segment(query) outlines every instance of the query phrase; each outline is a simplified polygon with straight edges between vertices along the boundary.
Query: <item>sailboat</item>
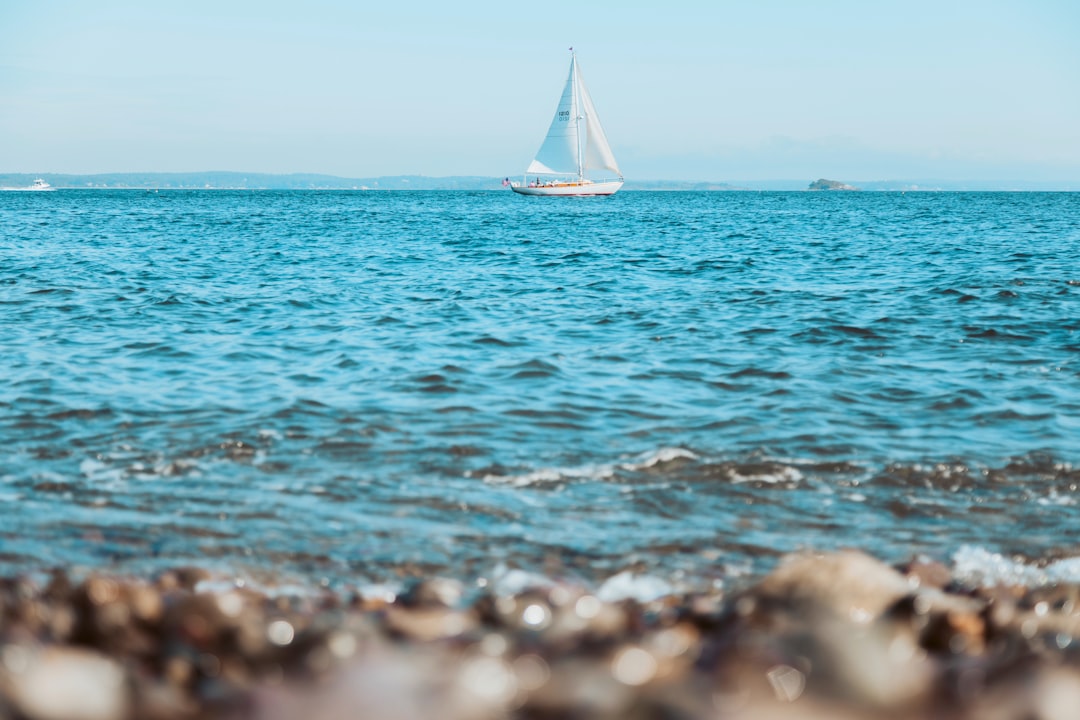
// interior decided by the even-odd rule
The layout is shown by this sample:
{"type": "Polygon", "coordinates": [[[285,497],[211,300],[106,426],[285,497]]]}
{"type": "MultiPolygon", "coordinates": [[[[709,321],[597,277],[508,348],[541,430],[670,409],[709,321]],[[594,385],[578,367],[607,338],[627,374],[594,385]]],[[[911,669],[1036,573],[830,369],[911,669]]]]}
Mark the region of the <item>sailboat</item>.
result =
{"type": "Polygon", "coordinates": [[[524,195],[573,196],[612,195],[623,186],[623,178],[607,140],[591,98],[584,84],[575,54],[572,47],[569,75],[556,112],[544,141],[521,181],[508,183],[513,191],[524,195]],[[617,176],[595,181],[586,177],[586,171],[606,171],[617,176]]]}

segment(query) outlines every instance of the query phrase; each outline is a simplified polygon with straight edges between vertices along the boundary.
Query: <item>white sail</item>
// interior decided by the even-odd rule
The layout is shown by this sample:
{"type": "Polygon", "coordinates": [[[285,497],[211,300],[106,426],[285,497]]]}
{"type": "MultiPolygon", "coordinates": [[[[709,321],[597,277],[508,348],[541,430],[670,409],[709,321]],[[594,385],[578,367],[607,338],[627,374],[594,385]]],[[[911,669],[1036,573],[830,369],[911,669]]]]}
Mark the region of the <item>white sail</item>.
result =
{"type": "Polygon", "coordinates": [[[570,70],[558,107],[546,136],[535,158],[526,171],[527,174],[578,174],[579,168],[578,106],[576,101],[575,82],[576,70],[573,58],[570,70]]]}
{"type": "Polygon", "coordinates": [[[576,57],[572,55],[570,70],[558,107],[547,134],[535,158],[526,171],[528,174],[573,175],[583,179],[586,170],[609,170],[622,177],[604,133],[594,106],[582,80],[576,57]]]}
{"type": "Polygon", "coordinates": [[[622,176],[607,140],[589,94],[581,78],[579,69],[579,95],[586,124],[586,138],[583,161],[583,170],[609,170],[622,176]]]}

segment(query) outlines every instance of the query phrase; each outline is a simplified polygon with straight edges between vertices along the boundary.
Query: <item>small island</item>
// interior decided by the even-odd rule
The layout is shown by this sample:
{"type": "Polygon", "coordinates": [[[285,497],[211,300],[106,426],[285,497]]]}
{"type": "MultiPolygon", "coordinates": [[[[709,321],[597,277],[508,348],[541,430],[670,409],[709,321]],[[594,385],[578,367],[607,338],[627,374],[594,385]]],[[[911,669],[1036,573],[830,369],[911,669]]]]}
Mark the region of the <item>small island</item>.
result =
{"type": "Polygon", "coordinates": [[[859,189],[855,186],[837,181],[822,178],[809,184],[808,190],[814,191],[825,190],[855,191],[859,189]]]}

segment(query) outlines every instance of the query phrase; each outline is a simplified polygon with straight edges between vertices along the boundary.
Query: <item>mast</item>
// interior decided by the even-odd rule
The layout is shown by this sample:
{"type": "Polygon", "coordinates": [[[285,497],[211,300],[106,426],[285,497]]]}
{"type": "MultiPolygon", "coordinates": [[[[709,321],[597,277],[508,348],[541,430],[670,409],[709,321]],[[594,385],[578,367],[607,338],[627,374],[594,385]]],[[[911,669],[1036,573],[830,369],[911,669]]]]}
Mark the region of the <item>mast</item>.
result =
{"type": "Polygon", "coordinates": [[[575,123],[575,132],[577,148],[577,169],[578,181],[581,182],[584,177],[584,150],[582,134],[583,128],[581,120],[585,117],[582,113],[581,95],[580,88],[580,78],[576,61],[576,54],[571,46],[570,50],[572,54],[572,71],[574,106],[577,113],[574,119],[575,123]]]}

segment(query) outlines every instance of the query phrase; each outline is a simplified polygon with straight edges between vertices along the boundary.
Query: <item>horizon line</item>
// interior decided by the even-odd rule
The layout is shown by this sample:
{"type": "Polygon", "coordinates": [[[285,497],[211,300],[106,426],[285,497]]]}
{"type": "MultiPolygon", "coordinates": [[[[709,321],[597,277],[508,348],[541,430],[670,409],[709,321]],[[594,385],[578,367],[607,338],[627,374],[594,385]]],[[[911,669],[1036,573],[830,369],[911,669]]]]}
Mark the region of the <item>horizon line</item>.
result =
{"type": "MultiPolygon", "coordinates": [[[[0,177],[20,176],[33,177],[100,177],[130,175],[152,176],[156,175],[197,176],[219,175],[276,177],[280,178],[315,177],[346,181],[380,179],[422,178],[435,181],[460,179],[501,181],[502,178],[518,176],[476,174],[428,175],[421,173],[403,173],[357,176],[339,175],[331,173],[302,171],[275,172],[236,170],[205,170],[195,171],[141,170],[78,172],[34,171],[0,171],[0,177]]],[[[628,182],[636,183],[719,185],[734,186],[779,183],[812,183],[824,180],[831,182],[875,184],[892,183],[922,184],[927,183],[954,185],[1001,185],[1080,186],[1080,178],[1069,180],[1037,180],[1005,177],[984,179],[972,178],[943,178],[902,176],[837,180],[823,176],[814,178],[800,177],[774,177],[758,179],[739,179],[727,180],[713,179],[659,178],[653,177],[627,178],[628,182]]]]}

